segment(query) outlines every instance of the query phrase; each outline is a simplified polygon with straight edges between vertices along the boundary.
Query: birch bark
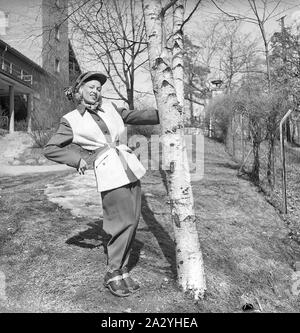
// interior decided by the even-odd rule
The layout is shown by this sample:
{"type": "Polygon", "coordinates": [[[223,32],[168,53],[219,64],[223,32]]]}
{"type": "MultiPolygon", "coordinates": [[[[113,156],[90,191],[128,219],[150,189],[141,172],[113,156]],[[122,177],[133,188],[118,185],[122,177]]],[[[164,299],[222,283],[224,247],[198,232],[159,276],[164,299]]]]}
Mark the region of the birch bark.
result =
{"type": "MultiPolygon", "coordinates": [[[[174,40],[174,54],[176,58],[172,66],[172,59],[166,47],[164,23],[164,13],[160,0],[143,0],[143,11],[145,20],[150,68],[154,93],[159,113],[162,132],[161,139],[163,146],[164,161],[171,206],[171,213],[174,230],[176,249],[176,260],[179,286],[186,292],[191,293],[195,299],[203,298],[206,288],[203,262],[199,239],[196,227],[196,219],[193,206],[194,203],[186,148],[184,140],[183,109],[183,76],[183,66],[180,66],[182,51],[178,53],[182,44],[182,32],[176,33],[174,40]],[[175,71],[177,80],[174,79],[173,67],[175,71]],[[178,85],[176,90],[175,80],[178,85]]],[[[183,16],[183,1],[178,1],[178,8],[173,11],[179,16],[174,19],[174,29],[178,28],[183,16]]]]}

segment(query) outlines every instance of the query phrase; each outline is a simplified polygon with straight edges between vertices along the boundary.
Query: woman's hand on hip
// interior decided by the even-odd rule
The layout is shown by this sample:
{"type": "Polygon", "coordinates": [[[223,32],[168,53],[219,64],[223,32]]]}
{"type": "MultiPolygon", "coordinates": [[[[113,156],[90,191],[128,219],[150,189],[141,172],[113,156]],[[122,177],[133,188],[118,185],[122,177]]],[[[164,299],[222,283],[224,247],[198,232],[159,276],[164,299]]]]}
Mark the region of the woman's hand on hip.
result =
{"type": "Polygon", "coordinates": [[[84,173],[88,168],[87,162],[83,159],[80,159],[79,165],[77,171],[78,171],[80,175],[84,175],[84,173]]]}

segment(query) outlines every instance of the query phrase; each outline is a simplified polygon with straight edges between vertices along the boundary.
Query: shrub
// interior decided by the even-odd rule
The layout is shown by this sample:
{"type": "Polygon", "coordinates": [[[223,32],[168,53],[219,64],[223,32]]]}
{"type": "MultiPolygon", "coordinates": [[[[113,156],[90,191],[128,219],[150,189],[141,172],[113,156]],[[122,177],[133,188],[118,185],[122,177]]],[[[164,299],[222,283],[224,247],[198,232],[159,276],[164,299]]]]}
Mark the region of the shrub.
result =
{"type": "Polygon", "coordinates": [[[37,129],[30,133],[31,137],[33,138],[35,143],[34,147],[43,148],[47,143],[50,139],[51,137],[54,133],[54,129],[51,130],[37,129]]]}
{"type": "Polygon", "coordinates": [[[211,103],[207,106],[205,116],[205,127],[208,132],[211,127],[212,132],[212,136],[222,142],[226,142],[227,133],[231,117],[234,112],[234,103],[233,98],[229,95],[223,95],[225,96],[220,96],[211,101],[211,103]]]}
{"type": "Polygon", "coordinates": [[[4,135],[8,134],[8,130],[7,130],[0,128],[0,136],[6,136],[4,135]]]}
{"type": "Polygon", "coordinates": [[[7,112],[3,109],[2,108],[0,104],[0,129],[8,129],[9,125],[9,117],[7,116],[7,112]]]}
{"type": "Polygon", "coordinates": [[[160,125],[135,125],[128,127],[128,134],[129,136],[134,135],[141,135],[147,137],[145,138],[150,138],[152,134],[153,135],[159,135],[160,133],[160,125]]]}
{"type": "Polygon", "coordinates": [[[15,131],[21,131],[26,132],[27,130],[28,122],[25,120],[18,120],[20,121],[16,121],[15,124],[15,131]]]}
{"type": "Polygon", "coordinates": [[[34,113],[32,116],[32,132],[30,133],[35,143],[35,147],[43,148],[50,139],[54,132],[55,127],[53,119],[53,117],[46,117],[48,116],[42,113],[34,113]]]}

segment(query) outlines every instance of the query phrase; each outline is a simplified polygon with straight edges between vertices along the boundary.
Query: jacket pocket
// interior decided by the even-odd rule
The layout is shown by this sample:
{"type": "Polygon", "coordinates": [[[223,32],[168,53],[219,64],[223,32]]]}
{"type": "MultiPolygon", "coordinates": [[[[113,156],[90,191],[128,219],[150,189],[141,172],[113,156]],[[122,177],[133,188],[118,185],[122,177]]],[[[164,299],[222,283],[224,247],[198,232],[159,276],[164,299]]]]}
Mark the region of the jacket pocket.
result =
{"type": "Polygon", "coordinates": [[[97,169],[100,165],[101,164],[103,165],[104,164],[106,159],[109,157],[109,153],[105,153],[107,154],[102,154],[105,156],[101,156],[97,159],[96,159],[94,163],[94,167],[97,169]]]}

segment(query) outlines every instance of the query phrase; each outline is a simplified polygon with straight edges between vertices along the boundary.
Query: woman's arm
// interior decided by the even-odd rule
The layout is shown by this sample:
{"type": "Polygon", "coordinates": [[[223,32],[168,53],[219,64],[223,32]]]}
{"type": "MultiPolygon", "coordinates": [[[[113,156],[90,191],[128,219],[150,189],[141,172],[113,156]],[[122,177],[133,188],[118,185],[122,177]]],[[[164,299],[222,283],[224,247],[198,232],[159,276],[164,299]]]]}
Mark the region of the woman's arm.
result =
{"type": "Polygon", "coordinates": [[[144,110],[141,111],[137,110],[129,110],[125,108],[119,108],[113,103],[114,106],[118,112],[121,116],[125,124],[138,125],[155,125],[159,124],[159,119],[158,110],[154,109],[144,110]]]}
{"type": "Polygon", "coordinates": [[[69,123],[66,119],[62,117],[59,126],[58,130],[56,132],[51,138],[44,148],[44,156],[48,159],[62,164],[66,164],[77,169],[78,169],[81,157],[80,152],[73,149],[68,149],[66,146],[72,143],[73,137],[73,132],[71,127],[69,123]]]}

